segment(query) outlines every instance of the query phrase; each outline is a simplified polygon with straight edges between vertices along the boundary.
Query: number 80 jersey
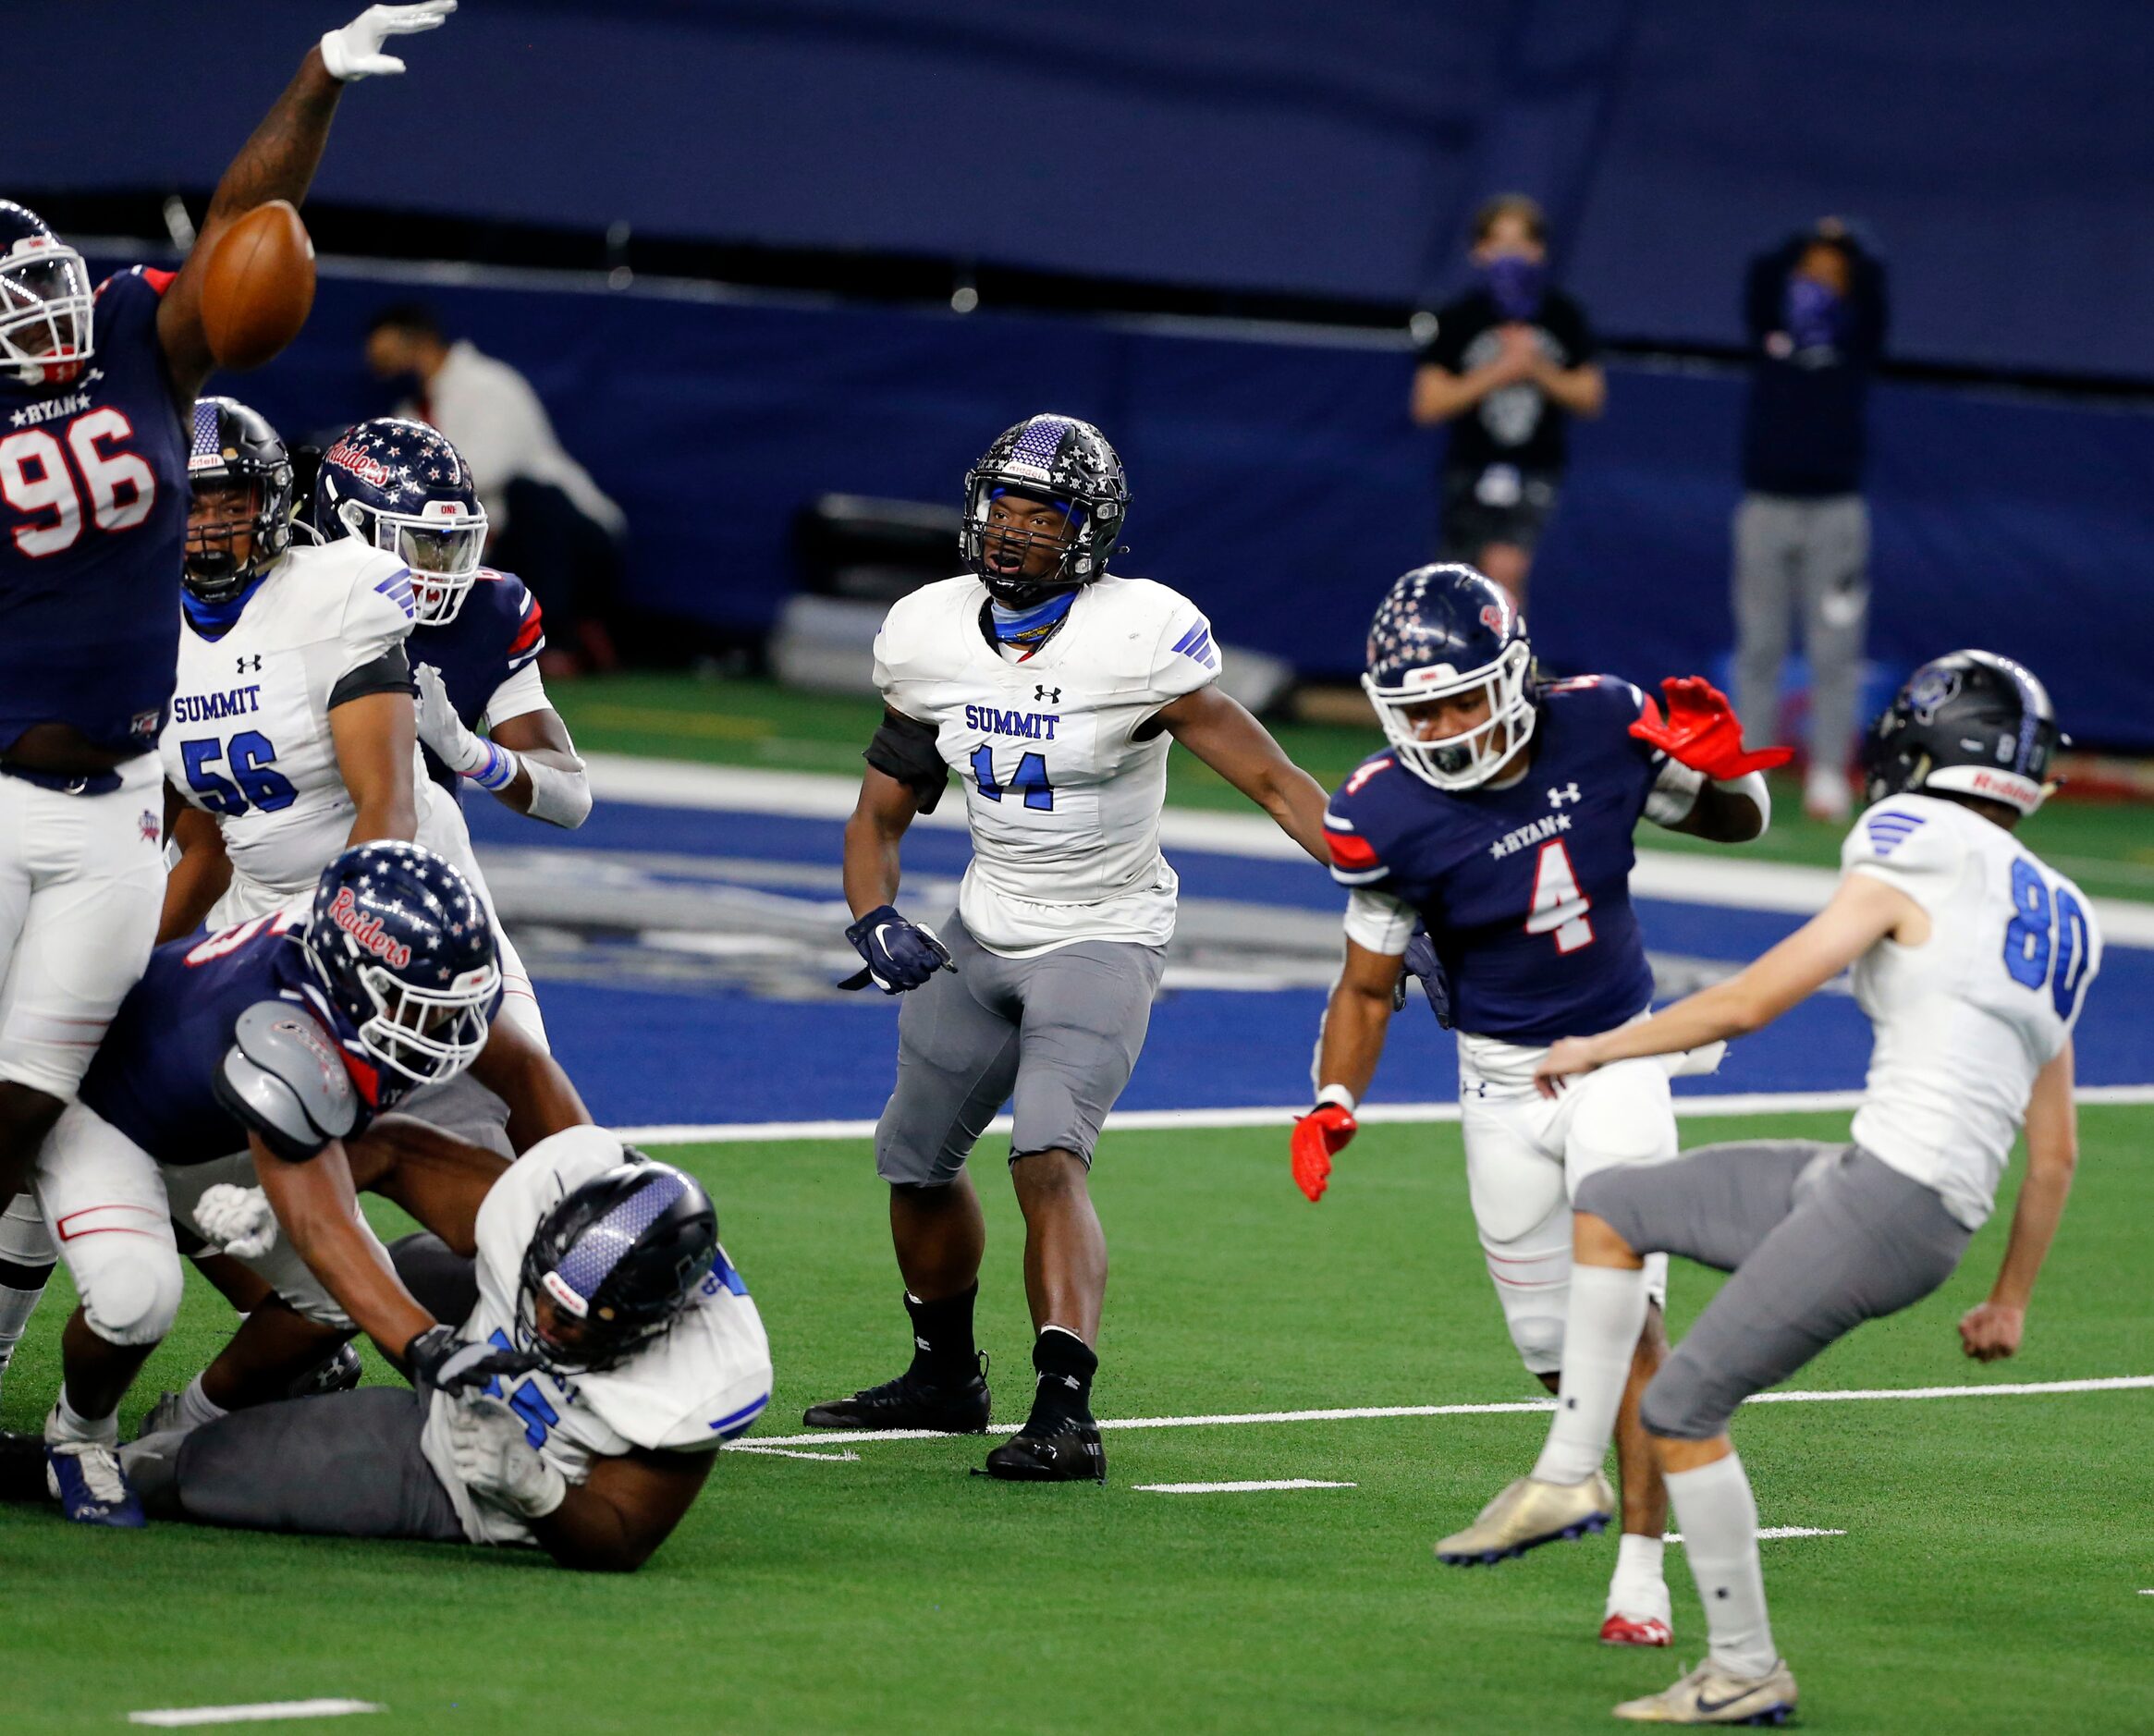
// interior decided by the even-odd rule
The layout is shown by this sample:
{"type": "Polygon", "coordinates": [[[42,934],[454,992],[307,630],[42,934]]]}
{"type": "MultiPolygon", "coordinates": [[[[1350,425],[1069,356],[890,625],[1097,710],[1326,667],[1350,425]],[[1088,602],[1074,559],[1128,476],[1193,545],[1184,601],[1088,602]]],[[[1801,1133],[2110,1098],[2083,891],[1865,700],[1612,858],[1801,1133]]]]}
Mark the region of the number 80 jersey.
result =
{"type": "Polygon", "coordinates": [[[988,640],[981,625],[988,593],[977,578],[961,577],[924,586],[894,605],[875,642],[875,681],[891,710],[936,728],[941,755],[963,780],[974,854],[961,888],[960,915],[976,941],[993,952],[1019,958],[1092,938],[1165,946],[1173,932],[1178,881],[1157,846],[1170,738],[1143,727],[1163,706],[1218,679],[1221,660],[1203,614],[1173,590],[1149,581],[1107,576],[1079,590],[1062,627],[1029,660],[1009,661],[988,640]]]}
{"type": "Polygon", "coordinates": [[[280,896],[246,902],[247,914],[312,886],[326,863],[343,850],[355,810],[339,768],[328,712],[339,700],[410,682],[400,655],[415,610],[410,572],[397,557],[349,538],[316,547],[295,547],[255,586],[235,624],[221,638],[206,638],[190,619],[181,630],[177,689],[159,744],[166,779],[190,805],[216,815],[237,876],[280,896]]]}
{"type": "Polygon", "coordinates": [[[1874,1044],[1863,1103],[1853,1123],[1854,1141],[1893,1168],[1937,1190],[1952,1216],[1972,1229],[1986,1221],[2038,1073],[2067,1043],[2101,957],[2102,941],[2089,902],[2071,881],[2044,864],[2006,831],[1959,802],[1903,793],[1879,803],[1860,816],[1842,845],[1842,868],[1880,879],[1910,896],[1931,918],[1930,938],[1916,947],[1880,939],[1856,962],[1852,974],[1857,1002],[1874,1024],[1874,1044]]]}

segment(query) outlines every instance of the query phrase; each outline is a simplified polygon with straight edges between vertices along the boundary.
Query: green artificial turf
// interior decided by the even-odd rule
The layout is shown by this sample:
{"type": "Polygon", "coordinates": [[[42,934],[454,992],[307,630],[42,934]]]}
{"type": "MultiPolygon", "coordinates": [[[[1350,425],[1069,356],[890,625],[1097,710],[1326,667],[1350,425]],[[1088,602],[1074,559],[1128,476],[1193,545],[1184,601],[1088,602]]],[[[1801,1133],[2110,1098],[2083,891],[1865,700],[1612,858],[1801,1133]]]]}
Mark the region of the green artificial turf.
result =
{"type": "MultiPolygon", "coordinates": [[[[802,694],[766,680],[704,679],[684,675],[635,674],[558,684],[550,693],[580,745],[589,750],[676,758],[724,764],[859,776],[863,750],[881,714],[875,700],[802,694]]],[[[2094,896],[2154,899],[2154,822],[2142,803],[2062,801],[2050,804],[2024,831],[2029,845],[2094,896]]],[[[1799,781],[1785,776],[1773,780],[1774,819],[1768,836],[1739,850],[1753,859],[1837,866],[1845,825],[1810,822],[1802,813],[1799,781]]],[[[1280,723],[1273,730],[1286,751],[1329,789],[1382,742],[1375,727],[1280,723]]],[[[1243,797],[1190,753],[1177,750],[1169,761],[1169,801],[1176,805],[1254,812],[1243,797]]],[[[1727,850],[1647,824],[1639,841],[1656,849],[1727,850]]]]}
{"type": "MultiPolygon", "coordinates": [[[[386,1704],[351,1731],[971,1731],[1608,1730],[1613,1701],[1661,1687],[1702,1650],[1702,1627],[1678,1547],[1669,1553],[1679,1639],[1672,1654],[1617,1654],[1594,1643],[1612,1547],[1599,1539],[1470,1573],[1438,1567],[1428,1548],[1533,1459],[1542,1418],[1502,1414],[1111,1431],[1108,1486],[1008,1486],[967,1475],[985,1449],[978,1438],[820,1447],[848,1460],[726,1454],[700,1504],[652,1565],[631,1579],[574,1578],[522,1553],[263,1536],[162,1524],[142,1534],[73,1530],[46,1510],[0,1509],[7,1732],[115,1730],[131,1709],[331,1695],[386,1704]],[[1137,1483],[1300,1477],[1357,1486],[1255,1495],[1161,1496],[1137,1483]]],[[[2134,1392],[1757,1406],[1737,1420],[1765,1523],[1841,1528],[1847,1535],[1762,1545],[1779,1637],[1802,1682],[1804,1722],[1831,1731],[2143,1731],[2154,1728],[2154,1553],[2148,1544],[2145,1445],[2154,1395],[2134,1392]]],[[[1313,1208],[1291,1186],[1280,1131],[1108,1132],[1095,1182],[1114,1259],[1096,1403],[1110,1419],[1530,1399],[1477,1255],[1455,1128],[1374,1127],[1341,1156],[1330,1195],[1313,1208]]],[[[2144,1227],[2154,1215],[2153,1110],[2089,1109],[2077,1191],[2019,1360],[1983,1369],[1960,1356],[1952,1322],[1985,1290],[2002,1246],[2003,1209],[1940,1296],[1836,1346],[1794,1382],[1803,1388],[1977,1385],[2154,1373],[2144,1227]]],[[[879,1189],[863,1144],[803,1143],[670,1150],[704,1177],[771,1331],[779,1390],[760,1436],[794,1435],[803,1405],[894,1373],[907,1348],[879,1189]]],[[[991,1229],[980,1323],[1003,1418],[1022,1412],[1028,1385],[1015,1216],[992,1140],[978,1163],[991,1229]]],[[[200,1286],[124,1412],[129,1421],[210,1351],[229,1318],[200,1286]]],[[[49,1297],[0,1401],[8,1426],[32,1428],[50,1392],[66,1285],[49,1297]]],[[[1685,1140],[1845,1130],[1844,1117],[1686,1121],[1685,1140]]],[[[1671,1304],[1677,1332],[1711,1292],[1709,1276],[1679,1267],[1671,1304]]]]}

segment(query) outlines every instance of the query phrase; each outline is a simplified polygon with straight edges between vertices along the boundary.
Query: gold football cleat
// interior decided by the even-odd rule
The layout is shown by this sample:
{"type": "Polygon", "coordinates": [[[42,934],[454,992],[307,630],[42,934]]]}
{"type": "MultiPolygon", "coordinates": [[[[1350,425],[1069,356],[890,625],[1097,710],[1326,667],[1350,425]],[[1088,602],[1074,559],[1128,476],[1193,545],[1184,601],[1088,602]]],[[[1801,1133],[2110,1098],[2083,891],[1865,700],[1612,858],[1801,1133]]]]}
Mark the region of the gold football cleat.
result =
{"type": "Polygon", "coordinates": [[[1781,1725],[1794,1713],[1797,1698],[1796,1681],[1783,1660],[1778,1660],[1764,1676],[1749,1677],[1732,1674],[1708,1660],[1663,1693],[1616,1705],[1612,1716],[1624,1720],[1687,1725],[1781,1725]]]}
{"type": "Polygon", "coordinates": [[[1548,1543],[1602,1531],[1615,1509],[1613,1491],[1606,1477],[1598,1472],[1581,1483],[1565,1485],[1540,1481],[1529,1476],[1513,1481],[1482,1510],[1472,1527],[1439,1541],[1434,1547],[1438,1558],[1447,1564],[1465,1566],[1494,1563],[1548,1543]]]}

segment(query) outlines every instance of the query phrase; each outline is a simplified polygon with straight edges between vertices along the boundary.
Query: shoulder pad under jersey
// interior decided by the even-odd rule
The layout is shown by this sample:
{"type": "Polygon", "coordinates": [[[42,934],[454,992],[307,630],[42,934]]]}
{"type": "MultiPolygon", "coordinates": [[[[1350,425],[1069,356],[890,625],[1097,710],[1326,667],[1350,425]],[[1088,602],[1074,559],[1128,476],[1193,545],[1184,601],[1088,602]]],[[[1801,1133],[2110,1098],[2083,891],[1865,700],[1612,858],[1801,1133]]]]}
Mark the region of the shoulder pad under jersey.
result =
{"type": "Polygon", "coordinates": [[[214,1086],[219,1102],[283,1159],[297,1162],[312,1158],[328,1142],[348,1136],[359,1122],[359,1098],[340,1057],[315,1019],[294,1004],[268,1000],[248,1008],[236,1021],[233,1044],[219,1064],[214,1086]]]}

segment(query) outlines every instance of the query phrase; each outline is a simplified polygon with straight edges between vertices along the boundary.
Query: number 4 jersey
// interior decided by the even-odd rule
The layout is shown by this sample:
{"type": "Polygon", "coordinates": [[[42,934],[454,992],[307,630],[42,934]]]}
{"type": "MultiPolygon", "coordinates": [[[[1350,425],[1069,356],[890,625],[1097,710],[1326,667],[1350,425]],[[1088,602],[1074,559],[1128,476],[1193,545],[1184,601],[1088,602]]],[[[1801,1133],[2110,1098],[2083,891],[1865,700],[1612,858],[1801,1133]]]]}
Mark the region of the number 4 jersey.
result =
{"type": "Polygon", "coordinates": [[[1335,879],[1357,892],[1346,929],[1355,943],[1389,955],[1403,953],[1416,914],[1426,924],[1444,972],[1452,1024],[1462,1032],[1527,1048],[1621,1025],[1647,1007],[1654,985],[1629,893],[1634,832],[1641,816],[1660,818],[1655,796],[1681,790],[1676,812],[1685,812],[1698,778],[1627,732],[1646,703],[1637,688],[1616,678],[1593,675],[1541,689],[1529,767],[1510,784],[1447,792],[1421,781],[1387,752],[1363,763],[1333,797],[1325,820],[1335,879]]]}
{"type": "Polygon", "coordinates": [[[95,357],[78,380],[48,389],[0,376],[0,751],[39,722],[63,722],[113,752],[150,752],[172,690],[179,576],[188,505],[188,442],[156,331],[157,309],[173,274],[138,268],[108,279],[98,287],[93,320],[95,357]]]}
{"type": "Polygon", "coordinates": [[[160,745],[166,778],[190,804],[217,816],[239,890],[264,888],[263,898],[227,897],[214,914],[251,915],[309,887],[346,843],[355,810],[339,768],[328,713],[345,699],[395,686],[412,691],[402,646],[412,624],[414,604],[410,573],[398,558],[349,537],[317,547],[295,547],[257,583],[235,623],[221,637],[207,638],[190,619],[181,630],[177,684],[160,745]]]}
{"type": "Polygon", "coordinates": [[[1852,970],[1855,996],[1874,1026],[1874,1044],[1863,1103],[1853,1123],[1853,1139],[1888,1165],[1937,1190],[1953,1217],[1973,1229],[1986,1221],[2038,1073],[2067,1043],[2102,952],[2091,906],[2072,882],[2039,862],[2008,832],[1959,802],[1905,793],[1875,805],[1859,818],[1842,845],[1843,869],[1880,879],[1912,898],[1931,918],[1930,938],[1913,947],[1881,939],[1852,970]]]}
{"type": "Polygon", "coordinates": [[[991,952],[1021,958],[1082,940],[1108,939],[1163,946],[1172,935],[1178,880],[1157,846],[1170,738],[1150,720],[1161,707],[1218,679],[1221,662],[1204,616],[1180,593],[1149,581],[1108,576],[1079,590],[1063,626],[1029,659],[1010,661],[989,642],[981,623],[988,594],[981,581],[965,576],[924,586],[893,606],[875,642],[875,680],[891,710],[936,728],[941,756],[962,778],[974,854],[961,888],[960,914],[975,939],[991,952]]]}

